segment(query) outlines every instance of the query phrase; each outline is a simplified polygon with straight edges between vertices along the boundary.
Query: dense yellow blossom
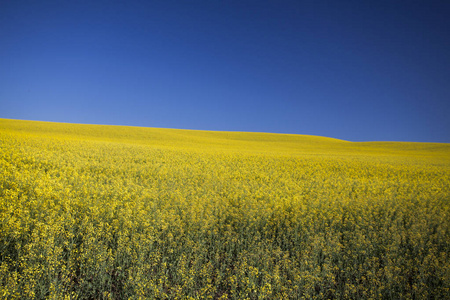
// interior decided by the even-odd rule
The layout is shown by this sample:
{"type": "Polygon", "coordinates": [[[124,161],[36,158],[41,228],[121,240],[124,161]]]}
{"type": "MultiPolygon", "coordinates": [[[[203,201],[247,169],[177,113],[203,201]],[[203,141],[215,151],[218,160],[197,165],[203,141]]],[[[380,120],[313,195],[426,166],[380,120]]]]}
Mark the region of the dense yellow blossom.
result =
{"type": "Polygon", "coordinates": [[[0,119],[0,298],[11,299],[352,299],[444,299],[450,292],[450,145],[425,143],[392,143],[384,142],[356,143],[321,137],[259,133],[215,132],[131,127],[64,124],[0,119]]]}

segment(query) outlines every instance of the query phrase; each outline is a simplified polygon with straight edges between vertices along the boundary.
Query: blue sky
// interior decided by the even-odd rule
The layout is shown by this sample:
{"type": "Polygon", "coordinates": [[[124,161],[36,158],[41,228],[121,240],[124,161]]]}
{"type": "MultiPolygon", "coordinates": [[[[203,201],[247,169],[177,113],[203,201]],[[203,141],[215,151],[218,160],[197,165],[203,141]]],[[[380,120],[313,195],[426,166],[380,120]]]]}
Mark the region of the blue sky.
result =
{"type": "Polygon", "coordinates": [[[6,0],[0,2],[0,117],[7,118],[63,122],[232,131],[255,131],[319,135],[354,141],[397,141],[450,142],[450,1],[168,1],[36,1],[6,0]]]}

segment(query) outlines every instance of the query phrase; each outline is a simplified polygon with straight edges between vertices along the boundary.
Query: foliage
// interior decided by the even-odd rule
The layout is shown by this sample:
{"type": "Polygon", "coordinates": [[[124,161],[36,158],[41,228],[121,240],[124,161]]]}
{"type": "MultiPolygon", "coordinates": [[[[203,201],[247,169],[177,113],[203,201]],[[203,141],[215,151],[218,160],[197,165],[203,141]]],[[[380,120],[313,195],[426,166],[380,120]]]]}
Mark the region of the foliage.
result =
{"type": "Polygon", "coordinates": [[[320,137],[255,133],[213,132],[110,126],[64,124],[0,119],[0,297],[8,299],[23,298],[52,299],[440,299],[450,294],[450,145],[415,143],[355,143],[320,137]]]}

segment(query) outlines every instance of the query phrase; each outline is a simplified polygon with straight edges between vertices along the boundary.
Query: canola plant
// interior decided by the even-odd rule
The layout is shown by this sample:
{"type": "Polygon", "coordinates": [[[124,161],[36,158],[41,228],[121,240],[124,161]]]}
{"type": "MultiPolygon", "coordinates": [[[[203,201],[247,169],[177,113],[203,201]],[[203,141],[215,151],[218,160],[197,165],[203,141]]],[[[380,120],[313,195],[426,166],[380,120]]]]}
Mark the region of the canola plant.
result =
{"type": "Polygon", "coordinates": [[[0,119],[0,298],[5,299],[445,299],[450,293],[450,144],[377,142],[357,143],[321,137],[256,133],[192,131],[184,130],[53,123],[0,119]]]}

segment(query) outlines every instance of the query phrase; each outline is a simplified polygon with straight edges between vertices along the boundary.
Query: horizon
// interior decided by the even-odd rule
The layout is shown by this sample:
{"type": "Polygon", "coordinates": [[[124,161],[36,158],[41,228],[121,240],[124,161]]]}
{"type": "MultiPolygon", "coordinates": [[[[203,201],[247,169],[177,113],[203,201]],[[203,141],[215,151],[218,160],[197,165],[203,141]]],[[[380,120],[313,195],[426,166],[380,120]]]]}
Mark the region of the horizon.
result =
{"type": "Polygon", "coordinates": [[[158,127],[154,127],[134,125],[110,124],[79,123],[66,122],[52,121],[34,120],[16,119],[4,118],[0,118],[0,120],[35,122],[52,123],[56,124],[75,125],[98,126],[123,127],[127,127],[145,129],[157,129],[181,131],[196,131],[214,133],[237,133],[258,134],[281,135],[301,136],[323,138],[345,142],[356,143],[402,143],[435,144],[450,144],[446,142],[428,142],[406,141],[384,140],[366,140],[358,141],[346,140],[337,138],[330,136],[326,136],[303,134],[292,133],[274,132],[252,131],[228,130],[206,130],[200,129],[178,128],[158,127]]]}
{"type": "Polygon", "coordinates": [[[155,2],[135,1],[112,3],[101,1],[96,2],[15,1],[0,4],[0,66],[0,118],[21,120],[79,124],[124,126],[230,132],[252,132],[319,136],[351,141],[450,143],[450,56],[449,18],[450,2],[407,3],[400,1],[385,1],[374,3],[320,1],[315,3],[301,1],[219,2],[195,1],[188,3],[172,1],[155,2]]]}

